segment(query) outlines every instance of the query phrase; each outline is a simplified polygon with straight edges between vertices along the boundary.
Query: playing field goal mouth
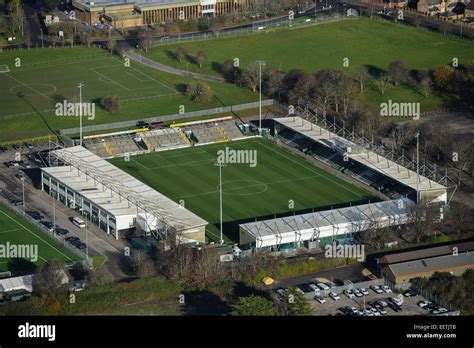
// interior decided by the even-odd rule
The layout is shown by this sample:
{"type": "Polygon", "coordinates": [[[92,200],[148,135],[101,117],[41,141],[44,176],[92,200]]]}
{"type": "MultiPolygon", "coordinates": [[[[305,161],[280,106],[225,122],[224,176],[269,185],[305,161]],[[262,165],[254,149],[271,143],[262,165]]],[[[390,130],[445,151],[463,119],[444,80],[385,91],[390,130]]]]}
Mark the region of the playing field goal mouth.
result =
{"type": "Polygon", "coordinates": [[[9,65],[4,64],[6,65],[0,65],[0,73],[3,73],[10,72],[10,70],[8,66],[9,65]]]}

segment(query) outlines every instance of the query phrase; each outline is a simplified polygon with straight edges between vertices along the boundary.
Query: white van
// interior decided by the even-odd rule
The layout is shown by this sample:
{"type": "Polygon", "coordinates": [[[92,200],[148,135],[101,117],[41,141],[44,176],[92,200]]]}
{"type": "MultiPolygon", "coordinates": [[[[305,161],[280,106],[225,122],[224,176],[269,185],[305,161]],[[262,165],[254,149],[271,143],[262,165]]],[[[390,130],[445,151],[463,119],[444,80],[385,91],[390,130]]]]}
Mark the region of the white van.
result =
{"type": "Polygon", "coordinates": [[[81,228],[86,228],[85,222],[81,218],[75,217],[72,219],[72,223],[78,227],[81,228]]]}

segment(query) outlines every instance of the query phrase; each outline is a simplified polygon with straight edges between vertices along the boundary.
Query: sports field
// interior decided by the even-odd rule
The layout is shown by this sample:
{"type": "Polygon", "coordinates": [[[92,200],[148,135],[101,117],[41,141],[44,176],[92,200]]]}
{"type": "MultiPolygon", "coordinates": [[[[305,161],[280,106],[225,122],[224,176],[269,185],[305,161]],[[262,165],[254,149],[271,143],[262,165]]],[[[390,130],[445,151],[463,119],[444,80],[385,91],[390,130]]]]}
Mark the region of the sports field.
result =
{"type": "Polygon", "coordinates": [[[259,139],[253,139],[229,143],[209,145],[132,157],[130,163],[118,158],[111,162],[177,202],[183,200],[186,207],[209,222],[208,237],[214,240],[219,240],[219,168],[214,165],[219,151],[226,147],[237,150],[256,150],[257,156],[256,167],[251,167],[247,164],[229,164],[222,169],[223,195],[223,216],[225,234],[228,240],[237,241],[237,225],[239,221],[278,214],[315,208],[329,207],[333,205],[375,199],[370,193],[326,172],[308,162],[265,140],[259,139]]]}
{"type": "Polygon", "coordinates": [[[79,259],[76,255],[60,245],[44,233],[35,228],[22,217],[5,208],[0,206],[0,244],[6,246],[7,241],[11,245],[30,245],[37,246],[37,252],[38,260],[34,263],[29,260],[21,258],[14,258],[10,259],[0,258],[0,272],[7,271],[12,271],[13,274],[22,274],[34,271],[36,265],[43,263],[48,260],[55,258],[66,262],[75,261],[79,259]]]}
{"type": "MultiPolygon", "coordinates": [[[[239,59],[242,70],[257,60],[265,60],[267,64],[287,72],[292,69],[300,69],[309,72],[314,72],[327,68],[337,69],[352,75],[358,65],[368,65],[374,75],[387,69],[391,61],[402,60],[411,69],[430,69],[442,64],[450,64],[455,56],[461,65],[465,65],[474,59],[474,43],[468,40],[433,32],[427,30],[394,23],[379,19],[360,18],[353,20],[346,20],[290,30],[284,29],[278,31],[234,38],[175,44],[156,47],[144,55],[161,63],[186,70],[189,65],[189,70],[219,76],[218,66],[227,60],[239,59]],[[193,58],[199,50],[205,51],[209,57],[201,69],[194,61],[193,58]],[[180,62],[173,57],[178,47],[184,47],[189,54],[189,58],[180,62]],[[343,67],[343,58],[349,58],[349,67],[343,67]]],[[[366,102],[370,105],[377,106],[383,101],[390,99],[421,103],[423,111],[439,108],[443,102],[442,96],[432,95],[426,98],[414,86],[399,86],[389,88],[383,97],[373,86],[368,85],[366,102]]]]}
{"type": "Polygon", "coordinates": [[[55,116],[55,104],[65,102],[79,102],[79,94],[78,83],[84,82],[82,102],[96,102],[95,119],[83,118],[84,125],[100,124],[128,120],[139,120],[143,118],[178,113],[182,104],[187,112],[255,101],[259,98],[255,93],[227,84],[208,83],[215,92],[215,98],[209,102],[199,103],[191,101],[190,97],[182,94],[191,79],[163,73],[146,67],[132,61],[128,68],[117,55],[112,55],[105,50],[96,48],[75,47],[77,48],[36,49],[4,52],[0,52],[0,68],[7,66],[9,71],[0,70],[0,121],[2,125],[0,132],[0,143],[5,141],[43,136],[63,128],[79,127],[79,117],[55,116]],[[121,102],[121,107],[119,113],[111,114],[99,107],[99,99],[106,96],[118,96],[121,102]]]}

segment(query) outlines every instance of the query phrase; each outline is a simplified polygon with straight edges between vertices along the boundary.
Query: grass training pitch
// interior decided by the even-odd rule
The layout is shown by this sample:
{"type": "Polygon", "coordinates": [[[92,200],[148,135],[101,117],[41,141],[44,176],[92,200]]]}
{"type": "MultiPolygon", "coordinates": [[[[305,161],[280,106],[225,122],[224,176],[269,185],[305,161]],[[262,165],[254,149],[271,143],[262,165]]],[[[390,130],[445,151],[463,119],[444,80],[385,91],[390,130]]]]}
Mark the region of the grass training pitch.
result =
{"type": "Polygon", "coordinates": [[[38,256],[38,260],[34,263],[29,260],[21,258],[9,258],[11,259],[0,258],[0,272],[10,271],[14,274],[23,274],[34,271],[36,266],[50,259],[58,259],[65,262],[77,261],[80,258],[59,244],[43,232],[34,227],[22,217],[0,206],[0,244],[6,246],[7,241],[11,245],[37,245],[38,256]]]}
{"type": "Polygon", "coordinates": [[[70,103],[79,102],[79,93],[78,84],[83,81],[83,102],[96,102],[95,119],[83,118],[84,126],[130,120],[139,120],[145,118],[179,113],[181,104],[187,112],[256,101],[259,96],[255,93],[229,84],[209,83],[216,96],[209,102],[193,102],[190,97],[184,94],[187,85],[192,79],[160,72],[132,61],[128,68],[118,56],[113,55],[102,49],[94,48],[77,47],[73,48],[38,49],[0,52],[0,65],[8,65],[9,72],[0,72],[0,120],[2,127],[0,134],[0,142],[44,136],[64,128],[79,127],[79,117],[55,116],[55,105],[66,100],[70,103]],[[110,114],[99,106],[99,99],[106,96],[118,96],[121,102],[120,112],[110,114]]]}
{"type": "Polygon", "coordinates": [[[215,241],[219,241],[219,168],[214,165],[219,151],[227,147],[237,150],[257,150],[257,166],[251,167],[247,164],[229,164],[222,168],[223,215],[225,238],[237,242],[238,222],[251,221],[255,218],[272,217],[276,214],[299,212],[312,208],[319,209],[333,205],[372,200],[377,200],[370,193],[325,171],[266,140],[260,139],[253,139],[220,144],[208,145],[131,157],[129,162],[119,158],[111,160],[112,163],[177,202],[183,201],[186,208],[192,211],[209,222],[206,236],[215,241]]]}
{"type": "MultiPolygon", "coordinates": [[[[218,68],[224,61],[239,58],[241,69],[258,60],[265,60],[267,64],[287,72],[293,69],[300,69],[309,72],[314,72],[327,68],[337,69],[352,75],[358,65],[368,65],[373,76],[388,68],[391,61],[402,60],[409,69],[430,69],[442,64],[451,64],[453,59],[458,57],[460,65],[467,65],[474,57],[474,45],[471,41],[401,24],[393,23],[380,19],[359,18],[355,20],[345,20],[308,27],[289,30],[285,29],[248,36],[159,46],[151,49],[144,55],[161,63],[185,70],[189,65],[189,70],[206,74],[220,76],[218,68]],[[192,59],[200,49],[208,54],[207,62],[200,68],[192,59]],[[172,56],[178,47],[184,47],[189,54],[189,58],[180,62],[172,56]],[[349,58],[349,67],[343,67],[343,58],[349,58]]],[[[432,110],[441,107],[444,101],[442,95],[430,94],[427,99],[415,86],[406,85],[388,88],[383,97],[374,86],[369,84],[365,97],[368,104],[374,107],[379,107],[380,103],[389,99],[421,103],[422,111],[432,110]]]]}

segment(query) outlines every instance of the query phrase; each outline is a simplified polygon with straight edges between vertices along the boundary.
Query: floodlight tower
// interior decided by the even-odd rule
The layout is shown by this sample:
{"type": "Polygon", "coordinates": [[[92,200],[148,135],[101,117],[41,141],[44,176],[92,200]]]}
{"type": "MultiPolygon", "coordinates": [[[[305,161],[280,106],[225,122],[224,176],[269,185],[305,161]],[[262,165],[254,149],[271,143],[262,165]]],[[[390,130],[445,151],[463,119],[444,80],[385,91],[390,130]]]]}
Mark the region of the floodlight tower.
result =
{"type": "Polygon", "coordinates": [[[219,167],[219,184],[220,204],[220,245],[224,244],[223,235],[223,197],[222,172],[222,168],[226,166],[224,162],[219,162],[221,161],[216,160],[214,164],[215,166],[219,167]]]}
{"type": "Polygon", "coordinates": [[[83,111],[82,100],[82,87],[84,87],[85,86],[83,82],[80,82],[78,86],[79,90],[79,96],[80,110],[79,114],[80,120],[80,146],[84,145],[83,144],[83,139],[82,122],[82,118],[83,114],[82,109],[83,111]]]}
{"type": "Polygon", "coordinates": [[[266,66],[266,62],[262,60],[259,60],[255,62],[259,67],[259,135],[261,135],[262,123],[262,66],[266,66]]]}

